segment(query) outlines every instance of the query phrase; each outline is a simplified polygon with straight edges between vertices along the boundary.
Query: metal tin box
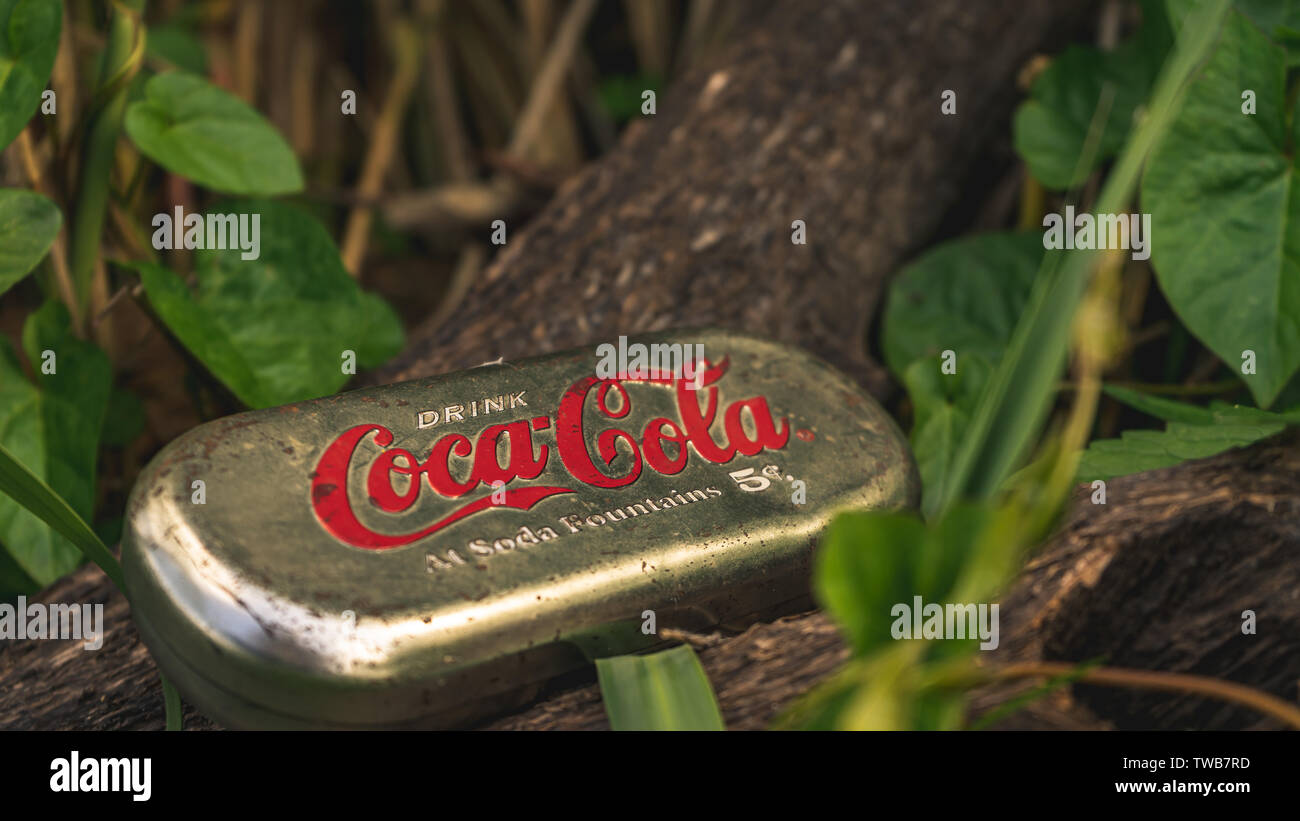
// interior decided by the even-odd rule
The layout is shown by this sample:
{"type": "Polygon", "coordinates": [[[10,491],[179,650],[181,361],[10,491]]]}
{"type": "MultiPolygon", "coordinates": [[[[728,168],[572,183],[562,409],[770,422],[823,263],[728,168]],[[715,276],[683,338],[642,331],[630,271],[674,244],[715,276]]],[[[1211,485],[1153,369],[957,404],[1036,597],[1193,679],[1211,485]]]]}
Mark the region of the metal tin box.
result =
{"type": "Polygon", "coordinates": [[[665,627],[693,630],[744,624],[807,602],[810,558],[816,537],[838,510],[915,506],[920,484],[904,439],[888,415],[845,375],[798,349],[730,332],[703,330],[661,334],[226,417],[198,427],[169,444],[145,469],[131,495],[122,551],[134,618],[148,647],[187,699],[221,723],[235,727],[340,728],[450,726],[517,704],[541,684],[596,657],[652,647],[665,627]]]}

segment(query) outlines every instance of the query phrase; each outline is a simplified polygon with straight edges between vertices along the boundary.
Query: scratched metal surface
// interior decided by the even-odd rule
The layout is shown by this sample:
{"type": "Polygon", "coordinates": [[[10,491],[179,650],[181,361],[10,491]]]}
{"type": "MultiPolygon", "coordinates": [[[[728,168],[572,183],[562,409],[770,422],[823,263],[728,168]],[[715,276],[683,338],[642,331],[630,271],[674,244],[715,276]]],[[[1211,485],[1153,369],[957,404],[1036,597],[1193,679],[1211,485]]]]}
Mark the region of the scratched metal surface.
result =
{"type": "MultiPolygon", "coordinates": [[[[634,342],[701,344],[710,365],[727,364],[714,383],[684,394],[668,384],[623,381],[624,397],[613,387],[602,414],[595,389],[560,409],[569,386],[594,375],[598,356],[589,348],[231,416],[197,428],[169,445],[142,474],[129,502],[124,558],[136,621],[163,668],[203,711],[232,726],[337,727],[449,725],[523,698],[529,689],[593,656],[639,649],[656,641],[642,630],[644,610],[655,610],[657,628],[704,629],[722,623],[739,625],[806,597],[812,542],[833,514],[841,509],[915,506],[919,483],[903,437],[887,414],[846,376],[795,348],[728,332],[707,330],[640,336],[634,342]],[[369,469],[384,451],[402,447],[423,464],[440,438],[461,434],[469,447],[489,426],[522,423],[497,441],[497,467],[526,440],[543,468],[535,478],[513,478],[495,489],[485,481],[454,499],[435,493],[425,479],[408,510],[386,514],[371,495],[369,469]],[[774,423],[763,451],[721,458],[698,433],[679,472],[667,464],[682,454],[671,441],[655,459],[644,455],[647,422],[663,418],[688,429],[689,400],[703,418],[717,399],[707,438],[717,447],[757,440],[761,404],[736,416],[741,430],[727,434],[727,408],[758,397],[764,398],[774,423]],[[327,475],[327,447],[358,425],[381,426],[393,435],[385,448],[378,426],[331,452],[351,456],[339,482],[327,475]],[[635,480],[619,486],[638,459],[624,440],[607,466],[596,454],[614,427],[632,435],[643,466],[635,480]],[[591,455],[601,480],[581,481],[581,451],[591,455]],[[506,397],[500,410],[480,414],[483,397],[506,397]],[[194,481],[204,481],[205,504],[193,504],[194,481]],[[805,483],[806,501],[795,504],[795,479],[805,483]],[[430,535],[418,536],[449,516],[452,520],[430,535]]],[[[468,484],[474,457],[453,450],[449,480],[468,484]]],[[[415,493],[408,477],[399,474],[388,486],[400,497],[415,493]]]]}

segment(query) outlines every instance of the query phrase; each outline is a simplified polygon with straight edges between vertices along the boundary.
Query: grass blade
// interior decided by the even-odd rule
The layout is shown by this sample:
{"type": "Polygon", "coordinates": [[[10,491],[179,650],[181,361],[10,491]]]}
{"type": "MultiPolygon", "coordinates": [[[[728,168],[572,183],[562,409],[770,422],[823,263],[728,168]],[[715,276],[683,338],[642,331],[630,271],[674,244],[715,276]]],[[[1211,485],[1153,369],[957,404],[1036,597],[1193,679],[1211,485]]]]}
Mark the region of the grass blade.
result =
{"type": "Polygon", "coordinates": [[[182,703],[179,693],[166,677],[159,675],[164,695],[165,711],[165,728],[169,731],[178,731],[183,729],[183,720],[182,703]]]}
{"type": "Polygon", "coordinates": [[[103,570],[120,590],[125,590],[121,567],[117,560],[94,532],[68,504],[43,481],[30,471],[2,446],[0,446],[0,492],[10,497],[66,538],[86,556],[103,570]]]}
{"type": "Polygon", "coordinates": [[[647,655],[629,655],[597,660],[598,676],[606,711],[613,730],[725,730],[717,702],[707,677],[691,646],[682,645],[664,651],[647,655]]]}

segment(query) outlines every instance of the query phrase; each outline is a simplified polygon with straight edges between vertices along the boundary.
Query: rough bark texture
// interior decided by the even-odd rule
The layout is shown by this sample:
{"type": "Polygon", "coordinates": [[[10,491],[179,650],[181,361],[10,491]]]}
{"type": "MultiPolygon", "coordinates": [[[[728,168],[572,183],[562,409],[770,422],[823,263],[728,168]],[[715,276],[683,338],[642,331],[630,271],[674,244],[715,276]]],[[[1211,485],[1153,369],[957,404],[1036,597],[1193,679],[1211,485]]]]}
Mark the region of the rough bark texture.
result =
{"type": "MultiPolygon", "coordinates": [[[[988,135],[1006,129],[1018,70],[1031,55],[1094,6],[1086,0],[954,0],[811,3],[781,0],[750,21],[733,46],[661,96],[658,115],[631,128],[617,149],[574,179],[528,227],[512,228],[508,244],[444,326],[416,333],[406,354],[374,381],[409,378],[666,327],[711,324],[755,332],[803,346],[848,370],[879,396],[887,389],[884,373],[866,354],[865,332],[888,274],[927,240],[982,158],[988,135]],[[958,114],[940,115],[940,93],[956,90],[958,114]],[[789,242],[793,220],[806,222],[807,246],[789,242]]],[[[1005,631],[1005,649],[1083,659],[1109,648],[1138,665],[1222,667],[1226,674],[1294,689],[1296,658],[1266,656],[1282,643],[1240,644],[1224,635],[1212,654],[1198,636],[1259,589],[1294,590],[1294,519],[1287,452],[1264,448],[1219,460],[1211,471],[1198,466],[1116,482],[1107,508],[1078,507],[1062,535],[1007,599],[1023,612],[1021,632],[1005,631]],[[1187,569],[1195,561],[1237,573],[1235,587],[1198,587],[1207,577],[1187,569]],[[1249,559],[1226,561],[1237,550],[1249,559]]],[[[50,601],[105,601],[109,633],[103,650],[87,654],[68,642],[22,642],[0,647],[0,727],[159,728],[163,705],[154,669],[127,616],[126,605],[94,568],[85,568],[43,594],[50,601]]],[[[702,653],[732,727],[763,727],[781,705],[835,667],[843,653],[832,627],[818,614],[755,627],[702,653]]],[[[1094,706],[1122,727],[1147,714],[1166,721],[1246,722],[1238,715],[1165,698],[1158,709],[1128,696],[1093,695],[1080,688],[1078,703],[1042,706],[1038,725],[1095,726],[1094,706]]],[[[605,723],[595,691],[581,686],[491,726],[598,727],[605,723]]],[[[1298,634],[1294,593],[1256,602],[1264,629],[1298,634]]],[[[190,714],[189,727],[212,726],[190,714]]]]}

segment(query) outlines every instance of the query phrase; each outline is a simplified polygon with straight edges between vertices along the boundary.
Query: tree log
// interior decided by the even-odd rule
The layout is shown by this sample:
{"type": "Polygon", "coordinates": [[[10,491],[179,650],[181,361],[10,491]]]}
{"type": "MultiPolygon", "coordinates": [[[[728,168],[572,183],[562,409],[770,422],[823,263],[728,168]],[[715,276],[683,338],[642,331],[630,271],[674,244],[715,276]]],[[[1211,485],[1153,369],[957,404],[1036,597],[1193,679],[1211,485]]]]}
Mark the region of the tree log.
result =
{"type": "MultiPolygon", "coordinates": [[[[750,13],[732,46],[690,72],[660,100],[658,113],[631,126],[616,149],[572,180],[527,227],[510,227],[509,242],[445,323],[415,333],[403,357],[368,380],[382,383],[674,326],[712,325],[749,331],[802,346],[842,367],[879,397],[890,390],[884,371],[867,354],[866,332],[889,274],[926,243],[968,182],[986,173],[989,136],[1006,130],[1018,70],[1036,51],[1053,46],[1095,7],[1089,0],[952,0],[810,3],[780,0],[750,13]],[[951,88],[957,95],[957,114],[940,114],[941,93],[951,88]],[[793,221],[806,224],[807,245],[791,243],[793,221]]],[[[109,632],[103,650],[87,654],[65,642],[26,642],[0,647],[0,727],[158,728],[163,720],[156,672],[130,623],[125,603],[95,568],[84,568],[42,594],[47,601],[105,601],[109,632]]],[[[704,655],[733,726],[763,726],[776,708],[834,666],[843,655],[833,629],[820,615],[759,626],[704,655]]],[[[511,719],[519,726],[598,726],[603,719],[592,690],[578,689],[511,719]]],[[[212,726],[190,713],[188,726],[212,726]]]]}
{"type": "MultiPolygon", "coordinates": [[[[1300,487],[1300,436],[1287,436],[1171,468],[1114,479],[1108,483],[1106,505],[1093,505],[1091,487],[1079,487],[1056,534],[1030,561],[1000,603],[1001,634],[998,648],[983,655],[988,665],[1038,661],[1082,662],[1102,658],[1106,665],[1216,677],[1255,687],[1294,702],[1300,682],[1300,487]],[[1242,613],[1254,610],[1259,632],[1244,635],[1242,613]]],[[[730,729],[760,729],[849,656],[827,616],[812,613],[750,628],[747,632],[698,651],[730,729]]],[[[1004,729],[1276,729],[1278,724],[1248,710],[1204,698],[1077,685],[1058,690],[992,726],[1004,729]]],[[[490,723],[493,729],[599,729],[608,727],[598,689],[594,684],[559,693],[522,712],[490,723]]],[[[972,694],[972,711],[977,717],[1032,685],[986,687],[972,694]]]]}

